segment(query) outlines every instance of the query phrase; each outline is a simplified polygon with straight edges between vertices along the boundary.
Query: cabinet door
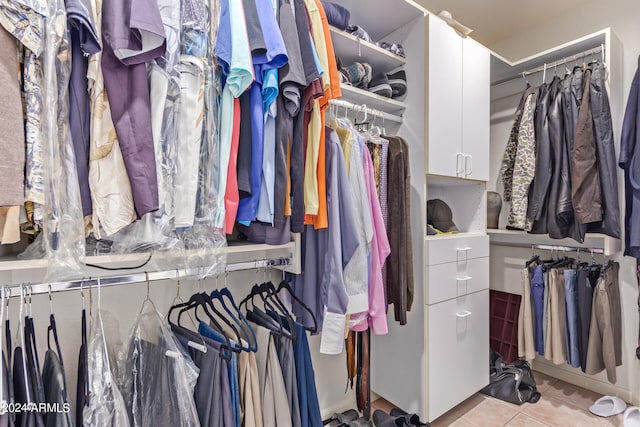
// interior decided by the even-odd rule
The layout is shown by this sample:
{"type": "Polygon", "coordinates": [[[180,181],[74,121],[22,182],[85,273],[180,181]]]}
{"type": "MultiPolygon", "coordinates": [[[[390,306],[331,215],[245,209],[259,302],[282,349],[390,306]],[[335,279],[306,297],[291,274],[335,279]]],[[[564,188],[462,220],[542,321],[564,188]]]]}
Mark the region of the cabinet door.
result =
{"type": "Polygon", "coordinates": [[[462,150],[465,155],[465,178],[485,181],[489,181],[489,167],[490,163],[489,152],[490,128],[490,55],[488,50],[474,40],[467,38],[463,40],[462,106],[462,150]]]}
{"type": "Polygon", "coordinates": [[[428,361],[428,422],[432,421],[457,405],[478,391],[489,383],[489,373],[487,367],[489,363],[489,302],[488,289],[433,305],[428,307],[428,361]]]}
{"type": "Polygon", "coordinates": [[[457,177],[463,177],[462,140],[462,38],[440,18],[429,16],[428,45],[428,174],[457,177]]]}

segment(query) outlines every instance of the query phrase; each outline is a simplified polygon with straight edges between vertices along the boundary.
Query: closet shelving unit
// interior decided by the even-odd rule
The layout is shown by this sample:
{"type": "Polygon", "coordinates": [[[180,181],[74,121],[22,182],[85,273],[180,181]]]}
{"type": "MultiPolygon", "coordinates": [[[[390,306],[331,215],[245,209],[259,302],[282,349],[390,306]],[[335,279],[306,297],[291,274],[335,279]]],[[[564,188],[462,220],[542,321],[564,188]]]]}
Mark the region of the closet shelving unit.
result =
{"type": "Polygon", "coordinates": [[[561,239],[551,239],[548,235],[530,234],[523,231],[495,229],[487,231],[492,245],[523,247],[526,248],[536,245],[557,246],[565,246],[579,248],[583,248],[587,251],[592,248],[603,250],[604,256],[612,256],[622,250],[620,239],[616,239],[600,233],[587,233],[583,243],[579,243],[574,240],[569,238],[561,239]]]}
{"type": "MultiPolygon", "coordinates": [[[[372,338],[372,390],[397,406],[419,415],[422,421],[431,422],[478,391],[488,383],[489,325],[489,238],[486,232],[486,182],[489,176],[489,146],[490,52],[471,38],[464,38],[438,17],[429,13],[413,25],[398,29],[395,33],[407,51],[406,69],[410,88],[403,123],[398,132],[410,144],[411,193],[411,218],[415,288],[413,304],[406,325],[396,324],[391,307],[389,335],[372,338]],[[427,236],[426,200],[443,199],[450,206],[459,234],[427,236]],[[408,365],[411,369],[397,369],[408,365]]],[[[392,16],[400,1],[381,2],[389,5],[378,16],[392,16]]]]}
{"type": "MultiPolygon", "coordinates": [[[[227,264],[259,262],[266,260],[279,260],[286,259],[288,263],[274,267],[295,273],[300,273],[301,268],[300,259],[300,238],[296,233],[293,240],[283,245],[272,245],[241,242],[232,242],[227,246],[222,248],[199,251],[180,251],[164,250],[152,252],[140,252],[125,254],[110,254],[88,255],[82,260],[86,264],[97,265],[114,269],[121,268],[126,268],[127,273],[148,271],[152,271],[156,261],[161,261],[168,265],[179,264],[185,255],[219,255],[224,256],[227,264]],[[150,264],[135,269],[131,267],[144,264],[151,257],[150,264]]],[[[0,257],[0,284],[16,284],[24,282],[38,283],[44,280],[49,262],[47,259],[18,259],[17,254],[7,254],[0,257]]],[[[114,272],[106,273],[102,270],[87,266],[83,270],[81,276],[92,277],[113,275],[114,272]]]]}
{"type": "MultiPolygon", "coordinates": [[[[510,61],[493,52],[491,59],[491,143],[490,149],[491,169],[489,188],[502,194],[502,183],[499,171],[516,107],[527,82],[534,86],[541,85],[546,70],[546,81],[549,82],[554,75],[562,76],[576,65],[587,63],[594,59],[603,60],[607,67],[608,75],[607,86],[612,115],[616,158],[619,154],[619,144],[625,96],[623,92],[623,46],[611,28],[606,28],[516,61],[510,61]]],[[[491,278],[492,288],[513,293],[521,293],[520,270],[532,252],[543,248],[550,251],[559,246],[573,249],[572,257],[580,250],[578,257],[584,260],[589,258],[590,249],[622,263],[622,241],[602,234],[587,233],[582,244],[570,239],[552,239],[547,235],[535,235],[520,231],[505,230],[506,218],[510,209],[509,203],[503,203],[499,225],[501,229],[488,231],[491,242],[491,278]]],[[[631,402],[633,385],[625,384],[627,378],[620,379],[616,385],[609,384],[603,375],[589,376],[566,365],[555,365],[539,357],[534,360],[534,369],[556,378],[590,389],[604,395],[617,395],[631,402]]],[[[624,180],[621,168],[617,169],[620,212],[624,216],[624,180]]],[[[621,291],[625,293],[625,287],[621,285],[621,291]]],[[[602,255],[594,258],[599,262],[602,255]]],[[[633,364],[624,360],[624,365],[633,364]]],[[[624,280],[623,272],[620,280],[624,280]]]]}
{"type": "MultiPolygon", "coordinates": [[[[518,96],[522,93],[527,82],[533,85],[540,84],[545,76],[547,82],[556,74],[561,76],[576,65],[587,63],[594,59],[603,60],[607,64],[609,75],[607,85],[612,112],[616,157],[619,153],[619,133],[621,116],[622,82],[622,45],[609,27],[528,57],[512,62],[495,53],[491,57],[491,101],[497,110],[508,109],[515,112],[518,96]]],[[[553,245],[603,249],[605,255],[611,256],[622,250],[621,240],[597,233],[587,233],[584,243],[580,244],[572,239],[552,239],[547,235],[535,235],[520,231],[498,229],[488,231],[491,237],[491,244],[528,247],[534,244],[553,245]]],[[[491,172],[490,187],[502,194],[499,170],[508,135],[491,135],[491,172]]],[[[619,170],[618,188],[621,210],[623,205],[623,179],[619,170]]],[[[512,116],[502,116],[497,114],[492,116],[492,120],[504,121],[505,125],[511,125],[512,116]]],[[[504,226],[504,220],[509,209],[509,203],[504,203],[502,208],[500,226],[504,226]]]]}
{"type": "MultiPolygon", "coordinates": [[[[370,2],[363,0],[348,0],[340,3],[351,11],[351,24],[359,25],[369,34],[373,41],[379,41],[402,42],[393,34],[417,17],[423,10],[413,2],[401,0],[385,2],[381,0],[370,2]],[[386,19],[379,19],[379,14],[368,13],[372,7],[379,11],[386,19]]],[[[331,26],[331,35],[336,56],[341,59],[343,66],[347,66],[357,62],[367,62],[372,66],[373,74],[384,72],[388,73],[405,67],[407,59],[337,28],[331,26]]],[[[359,105],[363,104],[370,108],[401,117],[409,105],[406,99],[393,99],[378,95],[368,91],[341,83],[342,99],[359,105]]],[[[407,77],[410,89],[412,77],[409,73],[407,77]]]]}

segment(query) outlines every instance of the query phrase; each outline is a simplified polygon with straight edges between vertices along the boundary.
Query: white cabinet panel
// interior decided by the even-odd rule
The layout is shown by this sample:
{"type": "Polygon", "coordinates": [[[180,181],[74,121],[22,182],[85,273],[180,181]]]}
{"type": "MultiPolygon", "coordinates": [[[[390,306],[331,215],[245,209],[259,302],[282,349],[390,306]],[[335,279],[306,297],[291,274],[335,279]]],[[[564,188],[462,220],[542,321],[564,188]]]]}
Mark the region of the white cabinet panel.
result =
{"type": "Polygon", "coordinates": [[[489,288],[489,257],[484,258],[476,258],[458,262],[435,265],[427,267],[427,296],[426,303],[430,305],[489,288]]]}
{"type": "Polygon", "coordinates": [[[475,258],[489,257],[489,236],[483,235],[481,236],[471,236],[433,239],[427,241],[426,265],[434,265],[462,261],[475,258]]]}
{"type": "Polygon", "coordinates": [[[429,396],[428,421],[432,421],[478,391],[489,383],[489,290],[484,290],[479,292],[429,306],[428,371],[429,396]]]}
{"type": "Polygon", "coordinates": [[[428,59],[428,174],[458,177],[463,177],[462,136],[461,122],[462,112],[462,39],[455,31],[439,18],[431,16],[429,18],[428,59]]]}
{"type": "Polygon", "coordinates": [[[488,50],[473,39],[467,38],[463,40],[462,105],[462,151],[465,156],[464,178],[485,181],[489,180],[490,161],[489,156],[490,124],[490,55],[488,50]]]}

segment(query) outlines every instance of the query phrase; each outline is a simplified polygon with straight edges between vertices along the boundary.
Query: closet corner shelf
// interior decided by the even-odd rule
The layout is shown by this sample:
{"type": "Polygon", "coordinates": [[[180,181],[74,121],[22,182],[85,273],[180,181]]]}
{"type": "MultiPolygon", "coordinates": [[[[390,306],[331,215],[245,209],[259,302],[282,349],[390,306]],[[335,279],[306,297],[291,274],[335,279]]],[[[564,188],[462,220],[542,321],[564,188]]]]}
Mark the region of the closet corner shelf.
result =
{"type": "Polygon", "coordinates": [[[356,62],[365,62],[370,64],[373,70],[373,74],[390,71],[406,64],[406,59],[378,46],[375,44],[361,39],[353,35],[334,27],[330,27],[332,40],[336,56],[341,60],[344,66],[348,66],[356,62]]]}
{"type": "Polygon", "coordinates": [[[560,239],[551,239],[548,235],[530,234],[523,231],[496,229],[490,229],[486,231],[489,235],[491,244],[499,246],[521,246],[524,248],[534,245],[565,246],[569,247],[592,248],[603,249],[605,256],[611,256],[621,251],[622,248],[620,239],[613,238],[604,234],[596,233],[587,233],[584,242],[581,244],[570,238],[560,239]]]}
{"type": "Polygon", "coordinates": [[[429,235],[425,236],[425,242],[432,241],[440,240],[455,239],[459,239],[473,237],[477,237],[486,236],[487,233],[480,231],[475,231],[471,232],[462,232],[454,234],[447,234],[429,235]]]}
{"type": "Polygon", "coordinates": [[[381,96],[365,90],[353,87],[349,85],[341,84],[342,97],[340,99],[359,105],[366,104],[367,107],[394,115],[401,115],[408,106],[405,102],[399,101],[394,99],[381,96]]]}
{"type": "MultiPolygon", "coordinates": [[[[227,255],[227,263],[238,262],[249,262],[267,259],[290,258],[297,257],[295,240],[283,245],[274,245],[233,242],[227,247],[211,250],[211,254],[227,255]]],[[[95,256],[85,256],[84,263],[110,267],[122,267],[128,265],[138,265],[146,261],[149,257],[149,252],[121,254],[107,254],[95,256]]],[[[45,259],[29,260],[17,259],[16,255],[0,256],[0,272],[36,270],[43,270],[47,268],[49,262],[45,259]]],[[[184,255],[178,251],[158,251],[153,254],[151,261],[178,259],[184,255]]],[[[296,260],[294,259],[292,266],[296,267],[296,260]]],[[[144,267],[139,270],[144,272],[144,267]]],[[[98,271],[91,268],[93,272],[98,271]]]]}

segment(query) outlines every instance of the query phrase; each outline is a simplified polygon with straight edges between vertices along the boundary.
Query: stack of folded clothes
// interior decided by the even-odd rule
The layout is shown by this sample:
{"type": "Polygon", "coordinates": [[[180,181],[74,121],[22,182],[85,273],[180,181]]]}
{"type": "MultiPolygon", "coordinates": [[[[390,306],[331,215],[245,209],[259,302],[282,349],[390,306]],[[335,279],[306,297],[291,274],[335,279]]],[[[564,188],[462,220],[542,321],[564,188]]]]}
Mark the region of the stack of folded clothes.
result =
{"type": "Polygon", "coordinates": [[[346,31],[349,25],[350,17],[350,11],[343,6],[336,3],[326,1],[322,1],[326,16],[329,24],[343,31],[346,31]]]}
{"type": "Polygon", "coordinates": [[[376,45],[393,53],[404,58],[406,57],[405,52],[402,45],[398,43],[393,43],[382,41],[376,43],[376,45]]]}

